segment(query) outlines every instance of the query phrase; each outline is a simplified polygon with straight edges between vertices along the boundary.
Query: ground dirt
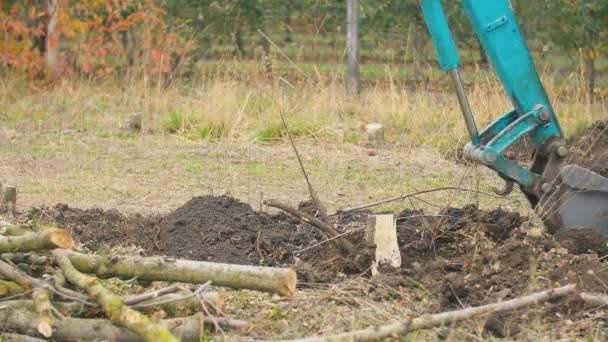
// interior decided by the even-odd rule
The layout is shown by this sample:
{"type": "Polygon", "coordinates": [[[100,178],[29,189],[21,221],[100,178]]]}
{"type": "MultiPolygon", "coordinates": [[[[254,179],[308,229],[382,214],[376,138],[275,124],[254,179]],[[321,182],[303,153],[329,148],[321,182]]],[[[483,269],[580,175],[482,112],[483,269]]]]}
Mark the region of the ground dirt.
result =
{"type": "MultiPolygon", "coordinates": [[[[463,306],[479,305],[520,296],[535,290],[571,283],[586,291],[607,292],[608,268],[598,257],[605,249],[594,250],[592,245],[580,246],[572,241],[560,242],[536,228],[528,228],[525,217],[499,208],[491,211],[478,210],[473,204],[460,208],[447,208],[435,215],[430,215],[419,209],[408,209],[396,214],[398,235],[402,258],[402,267],[372,278],[372,285],[364,290],[375,301],[393,300],[402,296],[403,291],[421,291],[431,294],[435,299],[430,308],[434,311],[457,309],[463,306]]],[[[254,211],[249,205],[227,196],[203,196],[193,198],[181,207],[163,217],[125,216],[114,210],[105,211],[95,209],[83,210],[61,205],[35,212],[38,217],[55,222],[70,229],[81,243],[92,249],[108,245],[136,245],[147,255],[164,255],[199,260],[245,264],[258,264],[293,267],[298,273],[300,283],[305,287],[318,283],[337,283],[360,276],[368,277],[369,261],[363,241],[363,230],[369,211],[339,213],[330,218],[336,230],[352,233],[346,236],[358,246],[360,254],[356,256],[344,255],[328,241],[318,246],[326,238],[314,228],[285,215],[254,211]]],[[[589,312],[576,296],[549,305],[536,319],[546,323],[564,319],[579,320],[588,318],[589,312]]],[[[518,337],[519,325],[531,317],[523,314],[493,316],[484,323],[486,332],[495,336],[518,337]]],[[[602,318],[600,324],[606,324],[606,319],[602,318]]]]}
{"type": "Polygon", "coordinates": [[[603,176],[608,177],[608,121],[598,121],[586,130],[574,136],[569,139],[569,144],[573,150],[572,156],[570,162],[590,169],[598,173],[603,176]]]}

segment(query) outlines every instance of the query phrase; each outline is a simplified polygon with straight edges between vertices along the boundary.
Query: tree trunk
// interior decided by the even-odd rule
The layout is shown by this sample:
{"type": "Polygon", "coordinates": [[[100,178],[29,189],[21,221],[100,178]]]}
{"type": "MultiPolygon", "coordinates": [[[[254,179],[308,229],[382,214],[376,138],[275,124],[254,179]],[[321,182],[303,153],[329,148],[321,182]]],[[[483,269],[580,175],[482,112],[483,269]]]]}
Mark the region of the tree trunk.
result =
{"type": "Polygon", "coordinates": [[[147,341],[181,341],[170,333],[166,328],[162,327],[154,322],[146,316],[124,305],[119,297],[109,291],[98,282],[97,278],[84,275],[74,268],[68,257],[67,251],[55,250],[53,255],[57,263],[61,268],[67,280],[83,289],[102,306],[106,314],[112,323],[123,326],[127,328],[143,338],[147,341]]]}
{"type": "Polygon", "coordinates": [[[360,87],[359,53],[358,13],[358,0],[347,0],[347,48],[348,81],[347,88],[349,95],[354,95],[358,94],[360,87]]]}
{"type": "Polygon", "coordinates": [[[246,52],[244,46],[244,42],[242,36],[242,31],[240,27],[235,31],[234,35],[234,39],[236,47],[236,53],[241,57],[246,57],[246,52]]]}
{"type": "Polygon", "coordinates": [[[95,255],[88,255],[72,252],[66,252],[75,268],[82,272],[96,274],[102,278],[115,277],[130,279],[134,277],[146,281],[159,281],[193,283],[201,284],[211,280],[214,286],[222,286],[237,289],[247,289],[278,294],[284,296],[291,296],[295,293],[296,283],[296,274],[292,269],[227,264],[157,257],[115,256],[106,257],[95,255]]]}
{"type": "Polygon", "coordinates": [[[66,230],[60,229],[50,231],[45,231],[37,233],[32,233],[14,237],[0,237],[0,253],[11,252],[22,252],[42,250],[49,250],[59,248],[72,249],[74,242],[70,234],[66,230]]]}
{"type": "Polygon", "coordinates": [[[47,67],[52,70],[55,70],[57,66],[58,56],[58,39],[59,37],[56,28],[59,8],[58,4],[58,0],[47,0],[47,14],[49,18],[47,29],[46,39],[47,67]]]}
{"type": "Polygon", "coordinates": [[[586,56],[584,59],[585,69],[585,73],[586,91],[589,96],[593,96],[595,88],[595,79],[596,73],[595,62],[595,58],[591,56],[586,56]]]}

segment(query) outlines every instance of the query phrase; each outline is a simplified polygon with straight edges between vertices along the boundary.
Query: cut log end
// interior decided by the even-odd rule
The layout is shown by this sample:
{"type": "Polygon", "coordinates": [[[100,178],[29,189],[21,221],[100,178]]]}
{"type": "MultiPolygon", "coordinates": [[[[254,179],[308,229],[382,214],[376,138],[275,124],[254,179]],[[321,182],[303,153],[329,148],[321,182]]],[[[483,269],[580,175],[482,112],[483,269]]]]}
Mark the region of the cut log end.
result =
{"type": "Polygon", "coordinates": [[[51,241],[59,248],[68,249],[72,249],[74,245],[74,241],[68,231],[61,229],[57,230],[56,230],[51,233],[51,241]]]}
{"type": "Polygon", "coordinates": [[[278,290],[278,294],[282,296],[289,297],[293,296],[295,293],[296,288],[297,278],[296,272],[290,269],[287,272],[284,282],[280,285],[278,290]]]}

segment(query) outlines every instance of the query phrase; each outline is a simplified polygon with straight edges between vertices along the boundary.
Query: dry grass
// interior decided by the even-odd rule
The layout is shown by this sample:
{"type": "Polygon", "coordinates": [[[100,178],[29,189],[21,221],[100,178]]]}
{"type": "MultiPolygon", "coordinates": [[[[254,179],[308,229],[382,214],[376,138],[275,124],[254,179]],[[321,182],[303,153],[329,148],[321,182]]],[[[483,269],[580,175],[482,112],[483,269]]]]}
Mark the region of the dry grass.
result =
{"type": "MultiPolygon", "coordinates": [[[[261,77],[235,81],[221,75],[163,86],[162,81],[130,80],[121,83],[65,80],[49,90],[32,91],[31,87],[18,78],[6,79],[0,83],[0,111],[8,128],[23,132],[46,132],[50,130],[85,130],[103,135],[117,134],[132,114],[142,113],[145,132],[179,135],[192,140],[227,138],[249,141],[269,141],[284,137],[285,133],[278,113],[286,114],[292,133],[297,136],[318,136],[335,141],[357,142],[360,125],[366,122],[380,122],[386,126],[391,140],[438,149],[445,152],[464,139],[466,131],[454,96],[444,80],[431,80],[427,86],[404,86],[392,80],[391,71],[387,68],[385,82],[367,87],[360,96],[354,99],[347,96],[336,75],[322,83],[305,81],[292,84],[287,81],[270,82],[261,77]]],[[[606,102],[604,98],[589,99],[581,94],[577,87],[559,85],[548,78],[546,84],[562,125],[567,134],[573,134],[606,115],[606,102]]],[[[483,71],[474,72],[467,90],[480,127],[485,125],[512,108],[498,82],[483,71]]],[[[573,74],[571,83],[578,84],[577,74],[573,74]]]]}

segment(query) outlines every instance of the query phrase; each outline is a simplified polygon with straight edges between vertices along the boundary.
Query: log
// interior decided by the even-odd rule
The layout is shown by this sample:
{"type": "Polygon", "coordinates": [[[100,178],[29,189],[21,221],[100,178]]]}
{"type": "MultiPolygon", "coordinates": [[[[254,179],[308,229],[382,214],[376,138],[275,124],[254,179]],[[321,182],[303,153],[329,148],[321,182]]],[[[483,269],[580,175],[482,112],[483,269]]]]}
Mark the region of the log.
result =
{"type": "Polygon", "coordinates": [[[13,281],[0,280],[0,297],[11,296],[17,295],[25,292],[25,289],[21,286],[16,283],[12,282],[13,281]]]}
{"type": "Polygon", "coordinates": [[[545,291],[539,292],[526,296],[492,304],[435,314],[429,314],[402,322],[393,323],[388,325],[378,326],[356,331],[329,336],[311,337],[294,340],[290,341],[307,342],[341,342],[378,340],[392,336],[396,336],[403,335],[413,330],[426,329],[434,327],[441,326],[473,318],[481,315],[517,309],[529,305],[564,296],[572,293],[577,289],[575,285],[570,284],[565,286],[545,291]]]}
{"type": "Polygon", "coordinates": [[[339,234],[328,224],[306,213],[300,211],[294,208],[279,202],[272,200],[267,200],[263,203],[268,206],[280,209],[303,221],[308,223],[319,229],[326,234],[330,238],[335,238],[331,241],[335,244],[340,248],[349,253],[355,255],[357,251],[354,245],[346,238],[342,237],[335,239],[339,234]]]}
{"type": "Polygon", "coordinates": [[[34,232],[30,227],[29,225],[13,225],[6,222],[2,222],[1,224],[0,222],[0,234],[10,236],[18,236],[34,232]]]}
{"type": "Polygon", "coordinates": [[[0,261],[0,275],[5,278],[13,281],[23,288],[27,290],[31,289],[34,287],[31,279],[24,273],[17,268],[4,261],[0,261]]]}
{"type": "MultiPolygon", "coordinates": [[[[0,332],[0,337],[3,337],[12,342],[48,342],[45,340],[41,339],[25,335],[24,335],[9,333],[0,332]]],[[[4,340],[0,338],[0,341],[4,341],[4,340]]]]}
{"type": "MultiPolygon", "coordinates": [[[[295,273],[292,269],[214,263],[156,257],[114,256],[108,257],[70,252],[67,252],[75,268],[82,272],[95,274],[102,278],[118,277],[124,279],[131,279],[136,276],[140,279],[146,281],[163,281],[201,284],[211,280],[214,285],[240,289],[248,289],[278,294],[284,296],[292,296],[295,292],[297,278],[295,273]]],[[[41,255],[29,253],[3,253],[1,256],[14,262],[22,262],[30,264],[43,265],[50,263],[49,258],[41,255]]]]}
{"type": "MultiPolygon", "coordinates": [[[[136,342],[143,341],[142,337],[125,328],[114,325],[110,320],[70,318],[63,320],[56,320],[53,325],[53,339],[59,341],[92,340],[105,340],[125,342],[136,342]]],[[[0,312],[0,321],[3,329],[9,330],[21,334],[34,335],[38,317],[30,308],[34,306],[32,301],[14,301],[21,303],[9,305],[2,304],[0,312]]],[[[158,324],[170,331],[176,336],[186,342],[190,341],[197,342],[201,340],[201,333],[206,329],[213,329],[214,325],[211,319],[200,314],[187,317],[163,320],[158,324]]],[[[249,325],[244,321],[221,318],[215,318],[218,325],[225,328],[246,329],[249,325]]]]}
{"type": "Polygon", "coordinates": [[[108,290],[97,281],[97,278],[84,275],[74,268],[65,250],[56,250],[52,252],[55,259],[62,270],[65,277],[68,281],[83,289],[102,306],[106,314],[112,323],[123,326],[127,328],[143,338],[147,341],[180,341],[177,337],[173,336],[170,331],[159,325],[146,316],[136,311],[125,306],[120,298],[108,290]]]}
{"type": "Polygon", "coordinates": [[[44,250],[49,250],[59,248],[72,249],[74,242],[69,232],[62,229],[57,230],[38,232],[12,237],[0,237],[0,253],[13,252],[22,252],[44,250]]]}
{"type": "Polygon", "coordinates": [[[0,255],[2,259],[9,260],[14,263],[18,264],[20,263],[24,263],[32,265],[45,265],[51,263],[51,257],[32,253],[3,253],[0,255]]]}
{"type": "Polygon", "coordinates": [[[51,337],[53,333],[52,326],[55,320],[55,317],[53,313],[53,309],[52,305],[50,301],[50,296],[49,292],[45,289],[39,287],[35,287],[32,293],[32,300],[33,300],[35,309],[38,315],[36,330],[43,336],[47,338],[51,337]]]}
{"type": "Polygon", "coordinates": [[[597,293],[581,292],[580,296],[583,300],[587,306],[594,307],[608,306],[608,295],[597,293]]]}
{"type": "Polygon", "coordinates": [[[214,285],[238,289],[247,289],[278,294],[284,296],[294,296],[296,286],[296,274],[292,269],[255,266],[238,265],[156,257],[118,256],[111,256],[107,257],[96,255],[90,255],[67,251],[66,254],[76,269],[85,273],[95,274],[102,278],[116,277],[124,279],[130,279],[134,277],[146,281],[162,281],[201,284],[211,280],[214,285]]]}

